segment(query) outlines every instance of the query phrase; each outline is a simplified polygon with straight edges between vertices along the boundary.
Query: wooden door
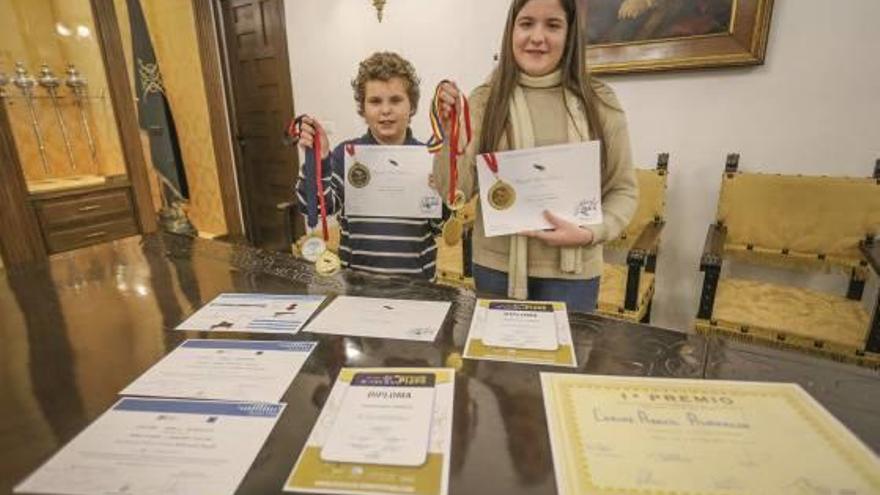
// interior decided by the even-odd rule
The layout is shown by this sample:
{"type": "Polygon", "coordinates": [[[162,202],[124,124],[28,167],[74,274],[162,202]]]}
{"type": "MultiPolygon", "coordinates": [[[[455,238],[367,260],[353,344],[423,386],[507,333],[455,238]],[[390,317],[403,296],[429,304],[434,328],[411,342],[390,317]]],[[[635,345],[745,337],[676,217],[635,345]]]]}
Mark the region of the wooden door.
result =
{"type": "Polygon", "coordinates": [[[278,203],[294,200],[293,187],[298,171],[298,159],[295,150],[284,144],[283,135],[285,123],[294,115],[284,18],[283,0],[220,0],[231,102],[231,123],[242,202],[242,211],[248,239],[256,246],[274,249],[289,249],[284,240],[282,214],[275,208],[278,203]]]}

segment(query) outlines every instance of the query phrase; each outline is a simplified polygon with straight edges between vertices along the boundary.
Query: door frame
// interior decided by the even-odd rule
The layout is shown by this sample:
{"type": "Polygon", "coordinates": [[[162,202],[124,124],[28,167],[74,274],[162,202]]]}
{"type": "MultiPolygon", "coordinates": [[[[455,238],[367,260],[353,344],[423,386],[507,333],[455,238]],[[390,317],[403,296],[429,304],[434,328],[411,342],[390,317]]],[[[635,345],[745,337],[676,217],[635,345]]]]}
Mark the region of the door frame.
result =
{"type": "MultiPolygon", "coordinates": [[[[239,231],[233,232],[230,227],[230,234],[245,239],[251,244],[255,244],[257,227],[251,211],[253,201],[248,196],[247,177],[240,146],[236,146],[234,142],[240,134],[237,125],[235,98],[229,64],[229,57],[222,8],[222,0],[192,0],[197,26],[198,41],[209,106],[210,109],[222,108],[226,110],[222,118],[212,118],[212,134],[215,152],[218,160],[218,173],[225,205],[235,205],[233,211],[227,211],[227,224],[231,225],[229,219],[234,213],[239,231]]],[[[285,85],[291,92],[291,107],[295,108],[289,64],[285,10],[285,1],[279,0],[282,38],[285,54],[288,58],[288,70],[284,71],[285,85]]],[[[302,221],[297,218],[294,222],[294,235],[298,235],[302,229],[302,221]]],[[[299,171],[300,163],[297,157],[294,164],[295,176],[299,171]]]]}
{"type": "Polygon", "coordinates": [[[248,208],[242,206],[245,197],[242,193],[238,179],[241,175],[240,160],[232,143],[233,135],[234,110],[231,104],[232,93],[226,83],[226,60],[225,45],[222,41],[222,24],[219,9],[219,2],[215,0],[191,0],[196,26],[196,35],[210,118],[210,127],[214,152],[217,163],[218,178],[228,237],[234,240],[246,238],[251,241],[249,232],[252,232],[250,221],[246,216],[248,208]]]}

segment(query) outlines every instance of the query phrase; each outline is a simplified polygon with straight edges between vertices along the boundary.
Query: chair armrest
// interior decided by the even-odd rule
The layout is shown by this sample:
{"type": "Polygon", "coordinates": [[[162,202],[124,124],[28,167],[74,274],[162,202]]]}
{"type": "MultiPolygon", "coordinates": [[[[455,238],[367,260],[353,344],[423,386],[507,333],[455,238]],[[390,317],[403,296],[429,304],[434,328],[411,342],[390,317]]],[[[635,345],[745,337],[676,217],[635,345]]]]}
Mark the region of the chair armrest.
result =
{"type": "Polygon", "coordinates": [[[704,271],[708,268],[720,268],[723,261],[723,251],[727,233],[726,225],[712,224],[708,228],[703,251],[700,263],[700,270],[704,271]]]}
{"type": "Polygon", "coordinates": [[[876,274],[880,275],[880,242],[877,242],[872,239],[870,240],[864,240],[859,243],[860,249],[865,258],[874,270],[876,274]]]}
{"type": "Polygon", "coordinates": [[[657,220],[646,225],[630,249],[627,256],[627,264],[642,263],[650,256],[656,255],[665,221],[661,220],[657,220]]]}

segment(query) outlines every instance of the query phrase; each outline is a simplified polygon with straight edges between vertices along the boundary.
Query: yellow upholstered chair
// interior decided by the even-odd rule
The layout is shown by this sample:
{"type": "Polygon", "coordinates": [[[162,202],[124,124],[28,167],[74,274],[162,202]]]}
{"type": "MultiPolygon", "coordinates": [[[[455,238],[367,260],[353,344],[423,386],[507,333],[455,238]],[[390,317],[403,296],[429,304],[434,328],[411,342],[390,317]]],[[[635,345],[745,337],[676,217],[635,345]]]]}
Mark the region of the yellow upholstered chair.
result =
{"type": "Polygon", "coordinates": [[[603,315],[635,321],[649,321],[651,305],[654,293],[656,260],[660,237],[665,222],[664,217],[668,167],[668,153],[661,153],[658,157],[655,169],[636,169],[639,188],[639,202],[635,215],[619,239],[605,244],[606,258],[611,257],[609,251],[626,251],[626,265],[606,261],[601,278],[598,312],[603,315]]]}
{"type": "Polygon", "coordinates": [[[871,296],[864,301],[866,280],[880,269],[880,247],[874,239],[880,229],[880,159],[871,178],[859,178],[745,173],[738,170],[739,155],[729,155],[723,176],[715,224],[709,227],[701,262],[704,278],[696,325],[697,331],[738,336],[745,339],[810,350],[814,353],[871,366],[880,366],[880,317],[876,308],[880,301],[871,296]],[[792,272],[817,271],[850,277],[846,296],[780,283],[779,278],[793,279],[792,272]],[[735,260],[752,271],[748,278],[733,278],[725,260],[735,260]],[[768,266],[785,275],[768,282],[763,274],[768,266]]]}

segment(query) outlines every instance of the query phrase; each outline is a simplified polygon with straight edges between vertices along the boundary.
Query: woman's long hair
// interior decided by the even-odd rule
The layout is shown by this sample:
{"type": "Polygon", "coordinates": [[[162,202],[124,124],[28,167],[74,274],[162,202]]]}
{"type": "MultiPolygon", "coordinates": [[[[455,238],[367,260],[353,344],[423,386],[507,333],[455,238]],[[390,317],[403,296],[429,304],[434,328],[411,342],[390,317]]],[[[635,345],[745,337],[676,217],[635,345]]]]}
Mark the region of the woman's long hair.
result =
{"type": "MultiPolygon", "coordinates": [[[[509,120],[509,102],[519,76],[519,70],[513,54],[512,45],[512,36],[516,19],[520,11],[530,0],[513,0],[510,7],[503,37],[499,64],[495,69],[490,80],[490,93],[481,125],[482,135],[479,145],[480,153],[495,152],[509,120]]],[[[604,152],[604,134],[601,127],[595,105],[601,104],[601,100],[590,83],[585,57],[583,27],[579,21],[580,9],[577,0],[558,0],[566,14],[567,22],[567,32],[564,50],[559,66],[562,70],[562,85],[573,93],[580,102],[585,112],[592,139],[600,139],[604,152]]],[[[566,107],[569,114],[573,110],[566,107]]]]}

